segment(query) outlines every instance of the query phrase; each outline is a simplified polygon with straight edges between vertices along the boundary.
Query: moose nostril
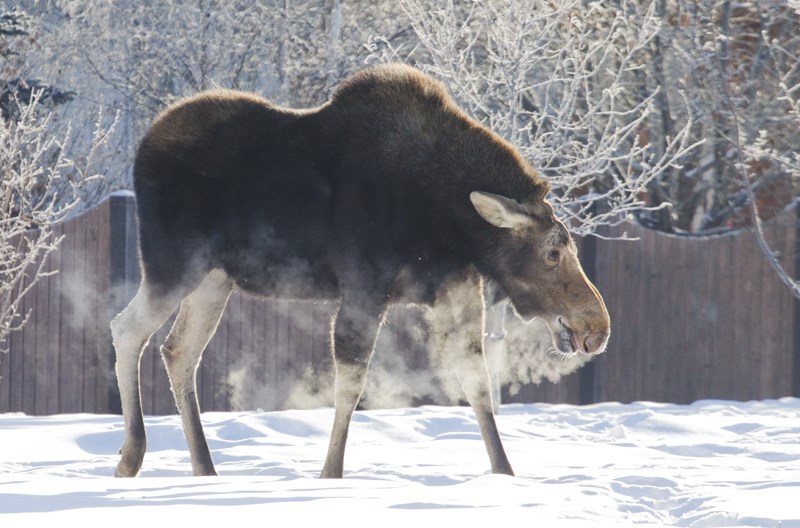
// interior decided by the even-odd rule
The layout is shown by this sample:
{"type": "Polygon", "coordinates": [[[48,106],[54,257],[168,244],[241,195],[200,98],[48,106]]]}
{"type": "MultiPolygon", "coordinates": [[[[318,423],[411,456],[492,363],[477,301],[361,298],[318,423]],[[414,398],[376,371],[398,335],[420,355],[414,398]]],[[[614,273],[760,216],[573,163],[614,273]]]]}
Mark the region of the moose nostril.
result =
{"type": "Polygon", "coordinates": [[[609,335],[606,333],[601,334],[591,334],[584,339],[583,344],[583,350],[588,354],[598,354],[603,352],[609,335]]]}

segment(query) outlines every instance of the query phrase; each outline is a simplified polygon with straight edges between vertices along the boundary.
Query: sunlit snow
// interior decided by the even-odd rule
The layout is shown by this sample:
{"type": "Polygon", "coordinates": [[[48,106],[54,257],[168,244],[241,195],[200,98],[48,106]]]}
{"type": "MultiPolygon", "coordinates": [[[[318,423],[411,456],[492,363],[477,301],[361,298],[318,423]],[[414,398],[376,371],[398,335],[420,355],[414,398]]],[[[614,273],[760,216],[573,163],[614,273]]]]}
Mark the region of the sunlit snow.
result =
{"type": "Polygon", "coordinates": [[[85,526],[165,526],[167,521],[204,526],[226,524],[312,526],[311,522],[324,522],[331,526],[432,526],[443,523],[472,526],[481,523],[513,522],[542,527],[577,526],[800,527],[800,398],[756,402],[701,401],[692,405],[603,403],[584,407],[546,404],[501,406],[498,422],[517,477],[489,475],[488,461],[471,409],[464,407],[427,407],[357,412],[353,419],[342,481],[317,479],[326,452],[332,409],[276,412],[205,413],[202,417],[220,477],[192,478],[185,442],[176,416],[147,417],[148,450],[140,478],[123,480],[111,477],[122,438],[121,416],[71,415],[32,417],[19,414],[0,414],[0,525],[5,526],[40,526],[78,522],[85,526]]]}

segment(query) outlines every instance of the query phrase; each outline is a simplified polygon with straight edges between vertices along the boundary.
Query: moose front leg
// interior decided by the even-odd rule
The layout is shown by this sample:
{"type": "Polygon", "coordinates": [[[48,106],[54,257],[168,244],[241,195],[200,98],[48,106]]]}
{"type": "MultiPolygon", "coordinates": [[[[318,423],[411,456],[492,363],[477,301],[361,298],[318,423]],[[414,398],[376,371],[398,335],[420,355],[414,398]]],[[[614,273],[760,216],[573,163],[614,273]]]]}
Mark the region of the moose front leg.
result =
{"type": "Polygon", "coordinates": [[[383,314],[383,308],[368,302],[361,302],[352,304],[345,298],[334,320],[333,341],[333,352],[336,376],[334,394],[335,414],[328,451],[320,478],[341,478],[343,474],[343,463],[350,422],[353,414],[364,390],[368,365],[372,354],[377,333],[383,314]]]}
{"type": "Polygon", "coordinates": [[[440,290],[433,308],[431,320],[433,331],[434,345],[436,353],[441,355],[442,364],[456,375],[468,402],[474,411],[489,457],[493,473],[514,475],[501,441],[493,412],[491,384],[484,354],[483,342],[484,324],[484,308],[481,281],[477,273],[470,273],[466,277],[460,276],[446,282],[440,290]]]}
{"type": "Polygon", "coordinates": [[[329,447],[321,474],[321,478],[342,478],[344,455],[351,419],[365,386],[367,367],[366,363],[360,364],[350,364],[341,360],[336,360],[336,377],[334,393],[335,415],[330,437],[329,447]]]}
{"type": "Polygon", "coordinates": [[[513,471],[502,444],[493,412],[490,383],[488,372],[483,354],[479,352],[471,351],[460,357],[454,357],[451,363],[463,389],[467,400],[474,412],[488,453],[493,473],[499,474],[514,475],[513,471]]]}

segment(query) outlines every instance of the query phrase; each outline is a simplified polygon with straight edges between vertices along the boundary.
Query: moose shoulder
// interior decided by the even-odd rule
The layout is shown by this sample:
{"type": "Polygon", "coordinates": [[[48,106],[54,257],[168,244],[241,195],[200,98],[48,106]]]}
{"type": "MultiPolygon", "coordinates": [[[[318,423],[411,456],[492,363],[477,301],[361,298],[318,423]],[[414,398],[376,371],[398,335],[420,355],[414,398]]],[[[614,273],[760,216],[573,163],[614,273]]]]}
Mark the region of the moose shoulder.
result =
{"type": "Polygon", "coordinates": [[[268,297],[335,300],[340,304],[331,324],[336,375],[334,422],[322,477],[342,477],[345,445],[351,416],[361,396],[376,337],[389,304],[414,303],[430,306],[433,341],[458,377],[479,424],[494,472],[512,474],[495,423],[483,350],[483,280],[498,284],[524,319],[540,317],[551,331],[554,349],[564,354],[603,352],[611,325],[602,298],[581,270],[573,240],[545,198],[550,188],[508,143],[461,112],[439,83],[410,67],[394,65],[363,70],[339,86],[327,105],[302,111],[280,108],[257,96],[228,91],[207,92],[178,103],[161,113],[139,146],[134,171],[143,282],[133,300],[111,324],[126,432],[116,475],[135,476],[141,467],[146,447],[138,373],[140,355],[151,336],[179,306],[177,318],[161,350],[189,446],[194,474],[216,474],[200,422],[195,376],[196,367],[234,288],[268,297]]]}

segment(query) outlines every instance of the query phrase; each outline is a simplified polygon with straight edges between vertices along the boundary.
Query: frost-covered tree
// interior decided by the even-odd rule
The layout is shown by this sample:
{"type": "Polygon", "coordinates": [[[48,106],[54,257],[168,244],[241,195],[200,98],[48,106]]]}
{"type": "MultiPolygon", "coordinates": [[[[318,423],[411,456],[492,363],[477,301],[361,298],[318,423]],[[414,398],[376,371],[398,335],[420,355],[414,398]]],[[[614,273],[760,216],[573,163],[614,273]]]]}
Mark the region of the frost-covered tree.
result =
{"type": "Polygon", "coordinates": [[[797,100],[800,48],[800,19],[797,11],[782,0],[763,2],[700,1],[696,2],[659,0],[655,3],[662,29],[654,40],[646,83],[660,88],[659,113],[648,130],[653,141],[662,141],[691,115],[694,122],[690,135],[694,141],[705,137],[706,143],[683,158],[683,169],[667,171],[649,186],[649,196],[652,202],[669,202],[673,207],[658,214],[644,215],[642,220],[655,229],[678,233],[709,234],[753,225],[754,205],[764,219],[773,218],[795,202],[800,189],[796,175],[791,176],[791,163],[784,163],[797,155],[797,116],[793,106],[797,100]],[[679,91],[686,96],[675,105],[679,91]],[[750,174],[745,181],[743,168],[750,174]]]}
{"type": "Polygon", "coordinates": [[[678,89],[687,95],[689,113],[695,117],[690,135],[693,139],[706,138],[707,142],[684,157],[682,170],[669,170],[649,185],[649,200],[673,204],[669,210],[639,216],[649,227],[673,233],[708,235],[743,228],[753,229],[765,256],[794,295],[800,297],[800,286],[789,270],[785,269],[764,228],[767,221],[795,221],[797,203],[800,198],[800,48],[800,11],[796,2],[777,0],[762,2],[741,1],[697,2],[657,0],[657,8],[663,27],[656,39],[649,82],[662,87],[658,118],[651,126],[652,138],[669,136],[676,124],[686,120],[686,111],[671,104],[678,89]]]}
{"type": "MultiPolygon", "coordinates": [[[[798,202],[800,198],[800,33],[800,4],[791,1],[789,5],[757,6],[757,10],[744,12],[744,16],[753,29],[747,47],[756,53],[747,53],[749,70],[731,72],[731,76],[742,84],[733,83],[726,85],[722,95],[733,119],[730,136],[735,154],[732,171],[739,177],[738,203],[749,212],[749,222],[753,225],[759,245],[774,270],[796,298],[800,298],[800,285],[795,272],[787,270],[778,252],[774,249],[764,228],[765,222],[786,216],[796,219],[798,202]],[[753,76],[762,79],[756,85],[753,76]]],[[[738,63],[736,59],[737,50],[730,46],[723,58],[721,68],[724,74],[738,63]]],[[[723,16],[735,19],[736,12],[726,1],[723,5],[723,16]]],[[[730,26],[723,25],[723,39],[731,37],[730,26]]]]}
{"type": "MultiPolygon", "coordinates": [[[[412,50],[386,38],[375,49],[383,57],[417,61],[425,69],[444,81],[469,112],[513,143],[554,185],[553,201],[576,234],[597,233],[598,227],[619,224],[630,213],[649,207],[645,201],[647,185],[668,170],[680,167],[680,161],[695,145],[689,141],[690,121],[680,128],[662,145],[654,145],[643,132],[657,111],[658,88],[645,89],[638,76],[660,25],[653,6],[625,1],[612,2],[497,0],[431,2],[424,0],[400,0],[420,45],[412,50]],[[602,201],[604,208],[594,207],[602,201]]],[[[651,204],[650,208],[659,209],[662,204],[651,204]]]]}
{"type": "Polygon", "coordinates": [[[36,38],[30,33],[35,24],[33,18],[25,12],[15,8],[5,12],[0,5],[0,57],[2,61],[0,65],[0,112],[6,120],[13,118],[12,113],[16,111],[17,107],[14,103],[18,97],[28,101],[35,91],[39,99],[57,104],[63,103],[69,100],[73,94],[48,85],[37,79],[29,79],[21,77],[24,68],[26,52],[30,47],[31,41],[36,38]]]}
{"type": "Polygon", "coordinates": [[[368,52],[362,44],[369,34],[379,33],[396,21],[399,9],[394,3],[381,2],[374,6],[340,0],[236,0],[229,2],[195,0],[95,2],[88,0],[55,0],[49,13],[49,32],[38,64],[39,70],[77,91],[76,102],[70,105],[71,119],[75,122],[92,118],[90,101],[101,104],[109,113],[120,111],[122,124],[117,131],[118,159],[93,199],[98,200],[109,190],[130,186],[130,165],[136,146],[157,113],[176,99],[210,88],[230,88],[256,92],[284,106],[307,107],[323,102],[340,79],[361,67],[368,52]]]}
{"type": "Polygon", "coordinates": [[[272,37],[281,18],[262,2],[243,0],[222,3],[205,0],[194,2],[96,2],[81,0],[57,0],[52,6],[44,48],[37,65],[37,70],[53,76],[63,85],[75,87],[76,101],[67,108],[68,118],[76,124],[94,119],[96,105],[100,105],[109,114],[120,113],[120,125],[111,141],[116,149],[116,158],[108,160],[106,180],[83,192],[86,205],[101,200],[109,191],[130,187],[130,171],[136,146],[157,113],[177,98],[215,87],[250,89],[259,84],[271,95],[282,82],[279,73],[272,67],[294,43],[279,45],[272,37]]]}
{"type": "Polygon", "coordinates": [[[0,209],[0,351],[4,350],[9,333],[22,327],[27,315],[21,312],[21,303],[24,296],[46,272],[47,255],[58,247],[62,238],[54,236],[53,225],[64,218],[79,202],[78,189],[87,182],[98,179],[94,172],[96,159],[106,138],[107,130],[91,126],[92,137],[87,149],[79,156],[71,157],[67,148],[73,144],[71,128],[54,124],[57,119],[56,104],[64,102],[68,94],[38,81],[24,80],[26,54],[30,51],[33,19],[18,10],[0,14],[0,55],[4,60],[0,74],[0,209]]]}
{"type": "Polygon", "coordinates": [[[64,218],[79,202],[77,188],[80,183],[98,177],[93,174],[94,158],[105,140],[104,132],[95,134],[90,150],[80,160],[70,159],[62,145],[70,143],[69,130],[64,137],[54,136],[50,121],[52,113],[42,98],[41,92],[35,92],[27,102],[16,97],[9,103],[15,107],[12,120],[0,115],[0,351],[4,350],[9,333],[22,327],[27,317],[21,310],[21,302],[24,296],[46,272],[47,256],[58,247],[62,238],[54,235],[53,226],[64,218]]]}

